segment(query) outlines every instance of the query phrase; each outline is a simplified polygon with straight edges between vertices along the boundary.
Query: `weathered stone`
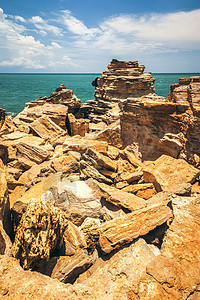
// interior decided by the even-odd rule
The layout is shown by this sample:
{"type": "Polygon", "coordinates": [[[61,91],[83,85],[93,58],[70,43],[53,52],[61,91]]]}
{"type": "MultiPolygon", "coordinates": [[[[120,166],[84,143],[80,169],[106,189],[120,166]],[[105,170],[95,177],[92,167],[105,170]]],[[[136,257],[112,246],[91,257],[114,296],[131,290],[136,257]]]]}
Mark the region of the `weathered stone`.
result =
{"type": "Polygon", "coordinates": [[[107,154],[111,159],[116,160],[118,158],[120,151],[118,148],[110,145],[108,145],[108,149],[107,154]]]}
{"type": "Polygon", "coordinates": [[[115,182],[125,181],[129,183],[134,182],[132,181],[137,181],[143,176],[143,172],[141,168],[136,169],[135,171],[130,173],[131,172],[125,172],[118,174],[115,178],[115,182]]]}
{"type": "Polygon", "coordinates": [[[95,166],[98,165],[106,169],[115,171],[117,170],[117,166],[115,162],[108,157],[98,152],[91,148],[90,148],[85,152],[84,156],[84,160],[88,159],[89,160],[91,159],[95,161],[96,162],[95,166]]]}
{"type": "Polygon", "coordinates": [[[46,140],[54,140],[58,137],[66,134],[66,130],[65,132],[61,127],[57,125],[48,117],[41,116],[41,117],[37,119],[29,125],[30,127],[37,135],[46,140]]]}
{"type": "Polygon", "coordinates": [[[67,117],[68,127],[68,132],[70,136],[79,135],[83,137],[87,133],[89,132],[89,120],[82,119],[76,119],[74,115],[70,113],[67,117]]]}
{"type": "Polygon", "coordinates": [[[129,185],[123,188],[122,191],[135,194],[139,197],[143,198],[144,199],[148,199],[155,195],[156,193],[156,191],[154,185],[151,183],[145,183],[143,184],[137,184],[129,185]]]}
{"type": "Polygon", "coordinates": [[[152,182],[154,185],[157,191],[171,191],[176,190],[179,185],[185,183],[193,183],[200,173],[200,171],[187,163],[187,162],[181,159],[175,159],[169,156],[163,155],[154,162],[150,163],[144,168],[144,172],[143,177],[145,182],[152,182]]]}
{"type": "Polygon", "coordinates": [[[173,217],[172,212],[169,207],[161,205],[153,205],[153,206],[137,210],[122,217],[110,221],[98,228],[99,236],[99,245],[101,249],[104,253],[109,253],[114,250],[119,248],[131,242],[135,239],[148,233],[152,230],[161,225],[173,217]]]}
{"type": "Polygon", "coordinates": [[[9,237],[5,231],[3,227],[3,223],[0,219],[0,254],[3,255],[1,254],[9,255],[11,250],[12,245],[11,241],[9,237]]]}
{"type": "Polygon", "coordinates": [[[91,166],[86,162],[82,160],[80,161],[81,167],[81,171],[85,178],[92,178],[99,181],[100,182],[109,183],[107,184],[112,184],[113,182],[112,180],[106,177],[99,172],[98,171],[97,169],[92,166],[91,166]]]}
{"type": "Polygon", "coordinates": [[[63,240],[63,235],[68,224],[67,220],[62,212],[58,208],[54,207],[54,204],[49,197],[48,193],[43,195],[40,200],[36,199],[31,199],[28,204],[26,211],[22,216],[19,226],[18,226],[11,252],[12,256],[20,260],[20,262],[24,269],[34,269],[40,266],[45,262],[49,260],[52,252],[61,247],[63,240]]]}
{"type": "Polygon", "coordinates": [[[87,271],[83,274],[81,274],[77,280],[77,282],[88,286],[93,289],[98,299],[109,299],[109,300],[118,298],[123,299],[135,299],[130,297],[130,289],[134,282],[139,282],[139,281],[143,273],[146,269],[146,266],[159,255],[159,249],[154,246],[146,244],[146,242],[142,239],[140,239],[133,244],[120,250],[107,259],[98,258],[94,265],[87,271]]]}
{"type": "Polygon", "coordinates": [[[100,189],[104,192],[106,196],[106,200],[117,206],[125,208],[131,211],[134,211],[138,209],[144,208],[146,205],[146,201],[136,196],[129,193],[124,192],[117,189],[113,187],[111,187],[103,183],[99,183],[98,186],[99,184],[100,189]]]}
{"type": "Polygon", "coordinates": [[[29,160],[38,164],[39,164],[49,157],[50,154],[49,151],[44,150],[42,147],[29,143],[21,142],[16,146],[17,148],[17,156],[21,158],[21,159],[26,158],[24,159],[29,160]]]}
{"type": "Polygon", "coordinates": [[[91,148],[101,153],[106,153],[108,148],[108,143],[104,141],[97,141],[84,137],[81,138],[77,136],[73,136],[75,137],[70,137],[66,138],[63,144],[63,153],[65,153],[69,151],[74,151],[78,152],[83,153],[89,148],[91,148]]]}
{"type": "Polygon", "coordinates": [[[61,256],[58,260],[52,272],[51,276],[52,278],[56,278],[60,281],[64,283],[73,283],[80,274],[84,272],[93,264],[93,260],[91,256],[88,255],[86,251],[82,250],[79,250],[76,254],[71,257],[67,256],[61,256]]]}
{"type": "Polygon", "coordinates": [[[18,181],[23,184],[26,184],[34,180],[41,175],[41,174],[46,172],[47,171],[51,171],[53,174],[53,170],[50,167],[51,162],[49,161],[45,161],[41,163],[42,164],[32,166],[29,170],[25,171],[20,177],[18,181]]]}
{"type": "Polygon", "coordinates": [[[71,222],[72,221],[68,221],[68,225],[64,233],[63,237],[64,249],[64,253],[66,256],[70,256],[75,254],[81,248],[85,248],[87,247],[86,242],[84,238],[81,234],[78,227],[71,222]]]}
{"type": "Polygon", "coordinates": [[[49,191],[52,195],[53,199],[55,200],[56,206],[63,210],[68,219],[72,221],[75,225],[80,226],[87,217],[99,218],[103,220],[110,220],[111,218],[103,208],[101,202],[97,198],[93,191],[84,181],[78,180],[71,182],[67,179],[63,179],[63,180],[53,185],[49,191]]]}
{"type": "Polygon", "coordinates": [[[69,284],[62,283],[57,280],[36,272],[25,271],[20,267],[19,262],[15,259],[11,257],[5,256],[0,256],[0,268],[1,272],[0,281],[0,297],[5,298],[25,300],[29,298],[35,300],[39,299],[43,300],[48,299],[58,299],[65,300],[63,299],[77,300],[77,298],[89,300],[92,299],[97,299],[94,293],[90,293],[90,288],[87,288],[80,284],[78,284],[76,288],[69,284]]]}
{"type": "Polygon", "coordinates": [[[122,147],[121,132],[121,130],[119,122],[117,122],[115,123],[110,125],[106,128],[98,133],[97,133],[95,138],[96,140],[107,141],[109,145],[116,146],[114,147],[120,148],[122,147]]]}
{"type": "Polygon", "coordinates": [[[66,106],[59,104],[52,104],[54,103],[48,104],[45,100],[41,103],[38,100],[34,101],[30,102],[32,103],[27,103],[25,109],[14,118],[14,122],[19,126],[21,124],[25,125],[25,124],[29,126],[33,122],[41,117],[46,117],[51,119],[54,123],[60,127],[65,130],[66,126],[65,124],[66,122],[66,117],[68,112],[68,108],[66,106]]]}

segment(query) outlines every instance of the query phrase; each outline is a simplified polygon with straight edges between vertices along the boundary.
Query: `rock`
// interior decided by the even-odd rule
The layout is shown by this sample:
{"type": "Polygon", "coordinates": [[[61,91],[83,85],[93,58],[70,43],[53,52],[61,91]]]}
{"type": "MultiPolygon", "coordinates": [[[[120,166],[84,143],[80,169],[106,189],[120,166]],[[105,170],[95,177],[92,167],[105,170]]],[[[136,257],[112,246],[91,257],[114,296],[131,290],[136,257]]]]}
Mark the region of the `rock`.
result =
{"type": "Polygon", "coordinates": [[[0,128],[1,130],[2,126],[4,123],[6,116],[5,110],[1,108],[0,109],[0,128]]]}
{"type": "Polygon", "coordinates": [[[191,108],[190,102],[177,103],[168,101],[171,99],[160,98],[157,96],[146,96],[139,99],[137,98],[129,98],[121,104],[122,109],[122,113],[120,117],[121,125],[121,132],[123,144],[123,148],[129,145],[135,146],[135,154],[143,160],[157,160],[162,154],[169,155],[175,158],[183,158],[196,166],[198,166],[200,162],[198,157],[200,156],[199,147],[199,131],[200,126],[198,108],[197,106],[191,108]]]}
{"type": "Polygon", "coordinates": [[[57,249],[61,248],[63,241],[63,235],[68,224],[67,220],[63,212],[56,208],[47,193],[43,195],[40,200],[32,198],[29,202],[26,211],[22,216],[20,223],[17,229],[13,246],[11,252],[12,256],[20,260],[20,264],[22,265],[24,269],[34,269],[39,267],[50,259],[50,255],[57,249]]]}
{"type": "Polygon", "coordinates": [[[170,101],[182,104],[183,103],[188,103],[188,102],[192,103],[192,106],[198,108],[200,103],[200,77],[198,76],[192,76],[194,77],[186,78],[180,78],[178,84],[174,84],[170,86],[170,92],[168,96],[168,98],[170,101]]]}
{"type": "Polygon", "coordinates": [[[129,193],[124,192],[117,189],[113,187],[111,187],[103,183],[98,183],[98,184],[100,188],[106,195],[106,200],[117,206],[125,208],[129,210],[130,211],[134,211],[138,209],[144,208],[146,205],[146,201],[136,196],[129,193]]]}
{"type": "Polygon", "coordinates": [[[49,151],[45,150],[41,147],[30,143],[21,142],[16,146],[17,148],[17,156],[23,160],[23,158],[32,162],[34,162],[38,164],[42,163],[44,160],[48,158],[50,154],[49,151]]]}
{"type": "Polygon", "coordinates": [[[88,148],[92,148],[97,151],[101,153],[106,153],[108,148],[108,143],[104,141],[97,141],[84,137],[81,138],[77,136],[72,137],[66,138],[63,144],[63,153],[65,153],[69,151],[75,151],[80,153],[84,153],[88,148]]]}
{"type": "Polygon", "coordinates": [[[117,299],[119,296],[119,299],[135,299],[130,297],[130,288],[134,283],[139,281],[148,264],[158,256],[160,251],[156,247],[147,244],[143,239],[139,239],[133,244],[118,251],[108,258],[106,259],[98,258],[94,265],[87,271],[83,274],[81,274],[77,280],[77,282],[88,286],[95,292],[97,299],[117,299]]]}
{"type": "MultiPolygon", "coordinates": [[[[36,199],[39,201],[43,193],[47,192],[54,183],[57,184],[60,180],[61,182],[61,173],[55,173],[57,174],[53,174],[48,177],[44,179],[40,182],[34,185],[19,198],[18,197],[17,202],[19,201],[24,204],[27,205],[32,198],[36,199]]],[[[14,210],[14,206],[12,207],[14,210]]],[[[14,203],[12,204],[14,205],[14,203]]]]}
{"type": "Polygon", "coordinates": [[[128,160],[133,166],[137,168],[137,167],[142,166],[142,164],[140,160],[138,159],[132,151],[134,151],[131,146],[127,146],[123,151],[123,153],[128,160]]]}
{"type": "Polygon", "coordinates": [[[95,138],[96,140],[107,141],[109,145],[116,146],[114,147],[121,148],[122,146],[121,134],[121,130],[119,122],[120,121],[113,123],[108,126],[103,130],[98,133],[97,133],[95,138]]]}
{"type": "Polygon", "coordinates": [[[145,235],[157,227],[161,225],[173,217],[172,212],[169,207],[161,205],[153,205],[153,206],[137,210],[124,216],[110,221],[105,223],[105,224],[98,228],[99,236],[99,246],[104,253],[108,253],[123,246],[124,245],[128,244],[137,238],[145,235]]]}
{"type": "Polygon", "coordinates": [[[73,283],[79,275],[87,270],[93,263],[93,258],[88,255],[86,251],[82,250],[81,250],[71,257],[67,256],[61,256],[58,260],[52,272],[51,276],[52,278],[56,278],[60,281],[64,283],[73,283]]]}
{"type": "Polygon", "coordinates": [[[25,271],[20,267],[19,262],[15,259],[11,257],[5,256],[0,256],[0,268],[1,272],[0,281],[0,294],[3,298],[6,297],[13,299],[17,299],[24,300],[30,298],[35,300],[39,299],[43,300],[48,299],[69,299],[76,300],[77,297],[88,300],[94,298],[92,299],[97,299],[94,293],[92,294],[89,288],[85,288],[82,284],[78,284],[76,289],[71,285],[62,283],[57,280],[36,272],[25,271]]]}
{"type": "Polygon", "coordinates": [[[200,266],[199,261],[200,246],[198,233],[199,231],[199,201],[198,197],[186,197],[174,196],[172,202],[174,219],[166,233],[161,249],[161,254],[156,259],[152,260],[147,267],[146,272],[140,280],[140,284],[132,288],[136,293],[139,298],[150,299],[154,298],[175,299],[189,299],[194,296],[194,299],[198,299],[199,279],[200,266]],[[147,292],[151,289],[151,295],[147,292]],[[192,247],[188,247],[189,244],[192,247]]]}
{"type": "Polygon", "coordinates": [[[82,160],[80,161],[81,167],[81,171],[85,178],[92,178],[99,181],[100,182],[109,183],[107,184],[112,184],[113,182],[112,180],[106,177],[99,172],[98,171],[97,169],[92,166],[91,166],[86,162],[82,160]]]}
{"type": "Polygon", "coordinates": [[[81,234],[79,228],[70,221],[68,221],[68,225],[64,233],[63,239],[64,245],[64,255],[69,256],[73,255],[82,248],[86,248],[87,247],[86,242],[84,238],[81,234]]]}
{"type": "Polygon", "coordinates": [[[148,199],[152,197],[156,194],[156,191],[154,185],[151,183],[146,183],[142,184],[137,184],[129,185],[123,188],[122,191],[134,194],[137,196],[147,200],[148,199]]]}
{"type": "MultiPolygon", "coordinates": [[[[43,174],[47,172],[49,172],[53,173],[53,171],[50,166],[51,162],[49,161],[45,161],[37,165],[32,166],[29,170],[25,171],[20,177],[18,181],[24,185],[33,181],[37,178],[41,176],[43,174]]],[[[42,181],[42,178],[41,179],[42,181]]]]}
{"type": "Polygon", "coordinates": [[[52,186],[49,192],[52,196],[55,201],[56,205],[57,206],[64,211],[67,218],[72,221],[75,225],[80,226],[87,217],[98,218],[102,220],[110,220],[111,218],[103,208],[101,202],[97,198],[93,191],[85,182],[80,180],[76,180],[71,182],[66,178],[52,186]]]}
{"type": "Polygon", "coordinates": [[[193,183],[200,173],[200,171],[192,166],[182,159],[175,159],[169,156],[163,155],[160,158],[144,167],[144,172],[143,177],[145,182],[152,182],[154,185],[157,191],[171,191],[176,190],[178,186],[184,183],[193,183]]]}
{"type": "Polygon", "coordinates": [[[150,73],[144,73],[144,66],[138,64],[138,61],[119,61],[114,58],[108,66],[108,70],[105,70],[97,81],[97,86],[95,89],[95,98],[98,100],[116,101],[120,99],[125,99],[131,96],[135,96],[139,97],[148,94],[153,94],[155,91],[154,87],[154,83],[155,79],[151,75],[150,73]]]}
{"type": "Polygon", "coordinates": [[[124,182],[132,183],[133,181],[137,181],[143,176],[143,172],[141,168],[136,169],[134,172],[129,173],[131,172],[125,172],[118,174],[115,178],[115,182],[126,181],[124,182]]]}
{"type": "Polygon", "coordinates": [[[87,250],[89,254],[93,253],[96,247],[97,242],[98,240],[98,236],[97,229],[100,225],[101,223],[99,219],[87,217],[81,225],[80,228],[80,230],[82,234],[85,238],[87,245],[87,250]],[[95,232],[97,233],[95,236],[95,232]]]}
{"type": "Polygon", "coordinates": [[[64,130],[59,126],[54,123],[49,117],[45,116],[46,117],[42,116],[41,117],[37,119],[33,122],[30,124],[30,128],[40,137],[46,140],[53,141],[58,138],[58,137],[66,134],[66,131],[64,130]]]}
{"type": "Polygon", "coordinates": [[[32,122],[33,122],[41,117],[46,118],[46,117],[50,119],[57,125],[63,129],[65,130],[66,128],[66,117],[68,112],[68,108],[65,106],[60,104],[46,103],[46,99],[41,102],[36,100],[26,104],[26,105],[25,109],[14,118],[14,120],[15,124],[19,126],[21,124],[28,126],[32,124],[32,122]]]}
{"type": "Polygon", "coordinates": [[[94,167],[99,166],[100,166],[106,169],[115,171],[117,170],[117,166],[115,162],[108,157],[98,152],[91,148],[89,148],[85,153],[83,157],[85,161],[86,159],[90,161],[91,161],[92,158],[92,161],[95,161],[94,166],[94,167]]]}
{"type": "Polygon", "coordinates": [[[5,231],[3,227],[3,224],[1,220],[0,221],[0,255],[5,254],[5,255],[9,255],[11,250],[12,245],[11,241],[9,237],[5,231]]]}
{"type": "Polygon", "coordinates": [[[74,115],[70,113],[67,117],[67,126],[68,132],[70,136],[79,135],[83,137],[87,133],[89,132],[89,121],[81,118],[80,119],[76,119],[74,115]]]}

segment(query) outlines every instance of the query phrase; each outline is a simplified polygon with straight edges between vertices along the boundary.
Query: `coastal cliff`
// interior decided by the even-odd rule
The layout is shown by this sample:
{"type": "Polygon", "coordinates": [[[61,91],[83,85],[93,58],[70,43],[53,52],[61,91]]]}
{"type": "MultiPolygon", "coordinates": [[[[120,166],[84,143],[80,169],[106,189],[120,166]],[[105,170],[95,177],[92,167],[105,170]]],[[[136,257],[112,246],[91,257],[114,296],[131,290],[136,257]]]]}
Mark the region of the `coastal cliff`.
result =
{"type": "Polygon", "coordinates": [[[200,298],[200,241],[199,237],[200,225],[199,203],[200,185],[199,121],[200,85],[200,77],[181,78],[178,84],[172,85],[168,99],[155,94],[154,79],[150,73],[144,73],[144,66],[135,61],[125,61],[112,60],[100,78],[96,80],[95,99],[83,104],[63,83],[49,96],[27,103],[25,109],[14,118],[6,117],[4,109],[0,110],[0,270],[0,298],[17,299],[123,299],[187,299],[192,300],[200,298]]]}

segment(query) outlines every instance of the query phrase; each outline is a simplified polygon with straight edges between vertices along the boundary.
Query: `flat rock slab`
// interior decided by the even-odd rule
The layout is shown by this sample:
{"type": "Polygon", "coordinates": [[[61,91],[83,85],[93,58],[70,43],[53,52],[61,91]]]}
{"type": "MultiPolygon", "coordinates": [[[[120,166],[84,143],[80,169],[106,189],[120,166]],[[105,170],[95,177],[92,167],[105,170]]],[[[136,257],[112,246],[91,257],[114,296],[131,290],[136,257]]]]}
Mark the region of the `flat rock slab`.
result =
{"type": "Polygon", "coordinates": [[[20,158],[24,158],[36,163],[39,164],[49,157],[50,154],[49,151],[48,151],[41,147],[33,144],[31,143],[20,142],[16,147],[17,147],[17,151],[18,155],[20,158]]]}
{"type": "Polygon", "coordinates": [[[101,249],[104,253],[109,253],[115,249],[117,249],[131,242],[135,239],[141,236],[145,235],[156,227],[161,225],[171,218],[173,217],[172,211],[169,207],[162,205],[153,205],[153,206],[136,211],[119,218],[117,218],[108,222],[104,225],[98,228],[99,236],[99,245],[101,249]]]}
{"type": "Polygon", "coordinates": [[[42,138],[44,138],[45,137],[53,140],[57,138],[58,136],[63,135],[66,133],[61,127],[57,125],[49,118],[47,116],[45,117],[42,116],[29,125],[32,130],[38,135],[42,138]]]}
{"type": "Polygon", "coordinates": [[[74,255],[70,257],[68,256],[61,256],[58,260],[52,272],[51,276],[52,278],[56,278],[60,281],[66,283],[73,283],[79,275],[88,269],[93,263],[92,256],[88,256],[87,251],[82,250],[81,252],[81,250],[74,255]]]}
{"type": "Polygon", "coordinates": [[[171,191],[176,190],[178,185],[185,183],[193,183],[200,174],[200,170],[199,170],[192,166],[182,159],[175,159],[172,157],[165,155],[163,155],[153,162],[148,164],[144,167],[143,176],[145,182],[152,182],[154,185],[157,191],[171,191]]]}
{"type": "Polygon", "coordinates": [[[130,210],[130,211],[134,211],[138,209],[144,208],[146,206],[146,202],[145,200],[134,195],[126,192],[122,191],[110,186],[103,183],[98,183],[98,185],[103,192],[107,195],[106,200],[117,206],[126,208],[130,210]]]}

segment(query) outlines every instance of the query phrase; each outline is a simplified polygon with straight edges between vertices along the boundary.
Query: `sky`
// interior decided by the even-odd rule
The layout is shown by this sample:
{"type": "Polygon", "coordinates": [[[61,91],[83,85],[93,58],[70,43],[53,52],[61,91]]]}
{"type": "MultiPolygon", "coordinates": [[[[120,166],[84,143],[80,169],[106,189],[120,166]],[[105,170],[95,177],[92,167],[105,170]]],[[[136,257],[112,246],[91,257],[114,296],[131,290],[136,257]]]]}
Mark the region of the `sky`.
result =
{"type": "Polygon", "coordinates": [[[137,60],[146,67],[146,71],[161,73],[200,72],[200,0],[170,0],[166,1],[160,0],[136,0],[103,0],[99,1],[91,0],[8,0],[0,0],[0,72],[45,73],[101,73],[113,58],[120,60],[137,60]]]}

